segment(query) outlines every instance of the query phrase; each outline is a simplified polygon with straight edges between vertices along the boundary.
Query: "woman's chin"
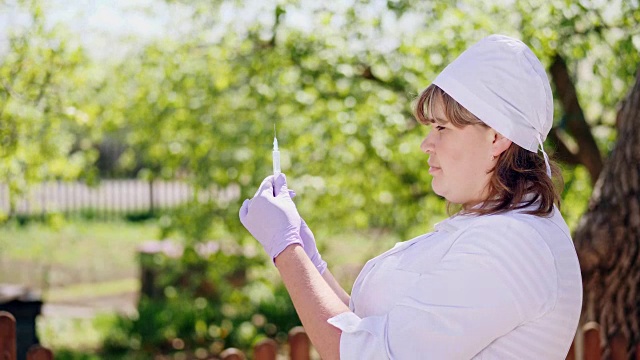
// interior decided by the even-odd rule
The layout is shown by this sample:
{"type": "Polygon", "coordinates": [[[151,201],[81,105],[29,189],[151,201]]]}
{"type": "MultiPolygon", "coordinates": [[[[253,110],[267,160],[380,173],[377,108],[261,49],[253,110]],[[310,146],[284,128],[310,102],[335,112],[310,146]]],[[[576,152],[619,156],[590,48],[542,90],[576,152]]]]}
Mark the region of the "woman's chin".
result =
{"type": "Polygon", "coordinates": [[[431,185],[432,191],[438,195],[444,197],[445,190],[443,184],[442,178],[440,177],[433,176],[432,178],[431,185]]]}

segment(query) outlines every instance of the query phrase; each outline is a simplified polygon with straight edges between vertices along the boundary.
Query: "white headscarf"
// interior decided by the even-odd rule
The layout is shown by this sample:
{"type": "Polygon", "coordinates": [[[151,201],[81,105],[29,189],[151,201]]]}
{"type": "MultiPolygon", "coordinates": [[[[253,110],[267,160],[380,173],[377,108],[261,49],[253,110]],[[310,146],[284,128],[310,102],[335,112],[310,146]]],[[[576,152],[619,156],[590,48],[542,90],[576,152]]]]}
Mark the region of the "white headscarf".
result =
{"type": "Polygon", "coordinates": [[[538,152],[538,145],[544,156],[548,175],[551,176],[548,157],[543,147],[543,142],[546,138],[553,123],[553,98],[549,82],[544,68],[533,52],[522,41],[503,35],[491,35],[474,44],[460,55],[437,76],[433,83],[439,87],[483,122],[519,146],[532,152],[538,152]]]}

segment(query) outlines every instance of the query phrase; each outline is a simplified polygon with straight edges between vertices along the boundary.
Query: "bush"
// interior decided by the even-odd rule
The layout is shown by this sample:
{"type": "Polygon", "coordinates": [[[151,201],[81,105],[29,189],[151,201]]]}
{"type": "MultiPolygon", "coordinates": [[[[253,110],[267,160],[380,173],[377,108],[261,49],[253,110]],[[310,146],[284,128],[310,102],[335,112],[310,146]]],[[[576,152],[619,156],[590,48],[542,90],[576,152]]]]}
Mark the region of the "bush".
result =
{"type": "Polygon", "coordinates": [[[273,265],[262,258],[248,256],[238,249],[221,251],[210,246],[187,247],[181,257],[172,257],[165,254],[157,254],[141,257],[142,265],[152,280],[143,279],[143,289],[138,306],[138,316],[133,318],[121,317],[104,342],[103,350],[106,354],[134,358],[142,355],[179,353],[183,354],[218,355],[224,348],[236,347],[245,351],[250,349],[255,342],[264,337],[270,337],[282,342],[286,341],[287,332],[300,323],[286,289],[277,279],[273,265]]]}

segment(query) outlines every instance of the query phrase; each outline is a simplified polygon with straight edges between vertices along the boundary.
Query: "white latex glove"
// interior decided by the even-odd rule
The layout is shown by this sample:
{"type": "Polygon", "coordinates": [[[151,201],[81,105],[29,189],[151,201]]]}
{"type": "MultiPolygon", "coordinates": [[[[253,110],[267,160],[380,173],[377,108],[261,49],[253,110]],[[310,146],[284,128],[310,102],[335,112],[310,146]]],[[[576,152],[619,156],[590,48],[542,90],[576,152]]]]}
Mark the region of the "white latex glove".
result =
{"type": "MultiPolygon", "coordinates": [[[[319,253],[314,236],[312,232],[303,219],[301,219],[302,221],[300,229],[300,235],[305,252],[314,265],[318,270],[320,274],[323,274],[327,267],[327,263],[322,259],[319,253]]],[[[276,197],[284,185],[288,189],[290,197],[292,198],[296,195],[294,191],[288,188],[285,174],[275,177],[275,183],[276,197]]]]}
{"type": "MultiPolygon", "coordinates": [[[[302,240],[300,236],[301,219],[293,202],[287,187],[286,180],[279,182],[280,186],[274,192],[274,176],[270,176],[264,179],[254,197],[250,200],[244,200],[239,213],[240,221],[245,227],[262,245],[271,258],[275,259],[288,246],[296,243],[302,245],[302,240]]],[[[276,176],[284,178],[283,173],[276,176]]]]}

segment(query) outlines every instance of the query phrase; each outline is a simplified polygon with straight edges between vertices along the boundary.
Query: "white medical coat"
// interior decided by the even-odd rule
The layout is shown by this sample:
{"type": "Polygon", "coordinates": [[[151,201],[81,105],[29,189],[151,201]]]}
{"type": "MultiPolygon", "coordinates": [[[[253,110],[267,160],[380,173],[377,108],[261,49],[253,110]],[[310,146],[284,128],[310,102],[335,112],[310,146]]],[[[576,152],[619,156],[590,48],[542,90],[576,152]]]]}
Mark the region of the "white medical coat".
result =
{"type": "Polygon", "coordinates": [[[483,216],[458,215],[435,225],[435,231],[398,244],[394,248],[367,262],[353,286],[349,311],[332,318],[328,322],[342,330],[340,345],[340,359],[564,359],[575,334],[581,310],[582,298],[582,283],[576,252],[567,226],[558,210],[554,209],[552,216],[545,218],[512,211],[504,214],[483,216]]]}

